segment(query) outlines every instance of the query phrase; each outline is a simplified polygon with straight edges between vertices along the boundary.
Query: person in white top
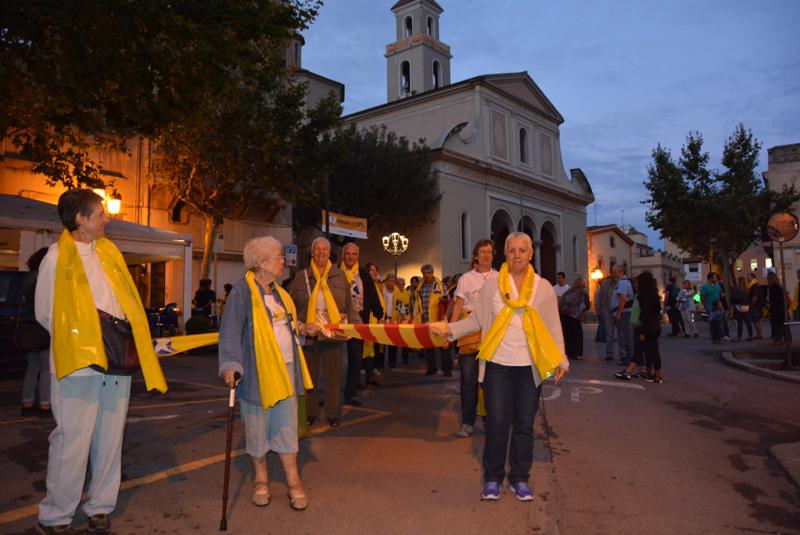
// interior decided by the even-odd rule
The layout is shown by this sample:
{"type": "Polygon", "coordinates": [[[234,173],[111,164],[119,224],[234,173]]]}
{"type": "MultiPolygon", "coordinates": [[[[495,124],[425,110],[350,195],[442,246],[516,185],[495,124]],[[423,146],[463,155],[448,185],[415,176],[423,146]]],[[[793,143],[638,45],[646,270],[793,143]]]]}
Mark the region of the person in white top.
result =
{"type": "Polygon", "coordinates": [[[559,301],[561,300],[561,297],[572,287],[566,283],[566,276],[564,272],[558,272],[556,276],[556,284],[554,287],[555,292],[559,301]]]}
{"type": "MultiPolygon", "coordinates": [[[[542,382],[529,348],[528,337],[536,334],[528,334],[523,326],[523,318],[526,308],[514,308],[507,328],[502,335],[489,363],[481,360],[479,378],[483,385],[487,415],[487,428],[483,458],[484,483],[482,500],[499,500],[501,487],[506,475],[507,451],[510,469],[508,476],[510,486],[520,501],[531,501],[534,495],[528,484],[532,464],[534,418],[538,408],[542,382]],[[511,443],[509,450],[509,432],[511,443]]],[[[480,329],[485,339],[505,302],[517,300],[527,275],[533,277],[531,292],[527,305],[536,311],[550,336],[557,355],[549,355],[553,360],[558,359],[559,364],[555,371],[555,382],[559,382],[569,370],[569,364],[564,353],[564,345],[555,292],[549,282],[528,270],[533,253],[532,241],[526,233],[514,232],[506,238],[505,251],[508,267],[508,280],[502,282],[510,288],[506,295],[501,295],[499,278],[486,282],[481,290],[473,314],[455,323],[430,325],[433,333],[456,339],[480,329]]]]}
{"type": "MultiPolygon", "coordinates": [[[[460,277],[455,291],[453,309],[449,319],[454,322],[465,317],[474,311],[482,287],[489,280],[497,278],[497,271],[491,268],[494,257],[494,246],[492,240],[484,239],[478,241],[474,246],[472,259],[473,269],[465,273],[460,277]]],[[[478,378],[477,345],[480,341],[480,331],[471,336],[462,338],[459,342],[461,420],[461,426],[455,436],[468,437],[474,432],[474,426],[477,418],[478,378]]]]}

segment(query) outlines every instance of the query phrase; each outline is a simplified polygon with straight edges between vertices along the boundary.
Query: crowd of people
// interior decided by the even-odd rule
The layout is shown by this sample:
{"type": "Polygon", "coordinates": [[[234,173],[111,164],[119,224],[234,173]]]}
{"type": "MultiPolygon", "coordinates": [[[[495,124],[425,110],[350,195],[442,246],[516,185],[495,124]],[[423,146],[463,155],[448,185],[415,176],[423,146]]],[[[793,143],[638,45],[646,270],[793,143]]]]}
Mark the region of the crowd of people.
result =
{"type": "MultiPolygon", "coordinates": [[[[564,272],[553,286],[532,268],[533,243],[527,233],[513,232],[504,241],[505,261],[498,272],[492,267],[496,252],[492,240],[480,240],[474,246],[470,271],[440,280],[429,263],[408,283],[393,272],[382,276],[376,264],[361,262],[358,244],[348,242],[342,249],[342,263],[334,263],[330,242],[321,236],[312,242],[310,263],[283,286],[280,279],[284,271],[283,244],[271,237],[254,237],[243,247],[244,278],[226,287],[219,336],[219,372],[225,384],[236,391],[253,469],[252,503],[263,507],[271,502],[266,454],[276,452],[284,469],[290,507],[304,511],[310,502],[301,482],[297,460],[299,429],[298,414],[305,414],[307,426],[314,426],[322,412],[331,428],[341,425],[342,405],[361,406],[359,391],[378,386],[381,369],[409,363],[409,348],[387,347],[347,336],[331,324],[425,323],[433,334],[458,342],[446,348],[421,350],[428,375],[452,376],[455,362],[460,365],[460,438],[473,435],[479,415],[485,428],[482,500],[499,500],[504,480],[520,502],[534,499],[529,482],[533,448],[533,426],[543,382],[552,376],[558,383],[569,371],[571,359],[583,359],[583,319],[593,307],[581,276],[568,285],[564,272]]],[[[67,190],[59,199],[58,213],[65,228],[57,242],[31,260],[32,280],[25,284],[26,302],[34,301],[35,320],[47,330],[49,349],[32,352],[31,365],[35,372],[25,383],[23,410],[31,408],[38,376],[41,407],[50,407],[57,426],[50,436],[45,498],[39,506],[37,533],[69,533],[89,469],[90,485],[83,507],[91,533],[108,533],[120,486],[122,442],[132,374],[141,370],[147,389],[165,392],[168,386],[153,347],[148,321],[139,294],[121,253],[105,235],[106,217],[101,198],[89,189],[67,190]]],[[[729,293],[712,272],[698,293],[686,280],[680,287],[672,278],[661,297],[654,275],[646,271],[630,281],[623,266],[616,265],[594,294],[594,309],[599,321],[597,341],[606,343],[606,360],[620,359],[619,379],[643,378],[656,384],[663,381],[658,341],[665,312],[673,329],[667,336],[695,337],[695,293],[706,313],[713,343],[729,339],[728,318],[737,320],[737,340],[761,338],[761,313],[768,306],[773,339],[783,341],[787,298],[773,272],[765,295],[754,274],[747,283],[741,276],[729,293]]],[[[195,297],[195,307],[206,315],[217,298],[206,279],[195,297]]]]}

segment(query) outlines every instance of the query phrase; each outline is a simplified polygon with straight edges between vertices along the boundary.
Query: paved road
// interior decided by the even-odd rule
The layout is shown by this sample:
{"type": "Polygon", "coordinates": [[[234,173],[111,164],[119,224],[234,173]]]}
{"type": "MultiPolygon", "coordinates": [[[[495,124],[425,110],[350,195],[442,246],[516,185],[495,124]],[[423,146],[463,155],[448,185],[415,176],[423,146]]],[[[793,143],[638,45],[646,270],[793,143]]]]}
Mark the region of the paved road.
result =
{"type": "MultiPolygon", "coordinates": [[[[768,451],[770,445],[800,440],[800,385],[765,378],[724,366],[717,348],[705,341],[662,339],[665,384],[616,381],[611,374],[619,368],[596,357],[604,349],[590,342],[594,330],[587,325],[587,360],[574,362],[569,379],[558,387],[545,386],[543,408],[539,414],[533,478],[537,499],[531,504],[518,503],[507,491],[498,503],[479,502],[481,434],[465,440],[451,436],[458,426],[458,378],[424,377],[422,359],[383,375],[384,386],[364,393],[365,407],[348,411],[339,429],[317,424],[301,444],[300,461],[304,482],[312,501],[308,511],[300,514],[289,509],[283,476],[275,458],[270,461],[272,505],[260,510],[249,503],[251,469],[243,448],[242,427],[236,420],[229,523],[230,533],[550,533],[582,534],[587,533],[800,533],[800,493],[768,451]]],[[[115,533],[214,533],[219,525],[226,393],[214,376],[215,358],[211,355],[193,355],[163,361],[171,386],[168,395],[149,394],[136,382],[131,403],[123,461],[123,490],[112,520],[115,533]]],[[[52,421],[16,417],[20,381],[0,381],[0,467],[7,483],[0,490],[0,533],[33,533],[37,502],[42,498],[48,434],[52,421]]]]}

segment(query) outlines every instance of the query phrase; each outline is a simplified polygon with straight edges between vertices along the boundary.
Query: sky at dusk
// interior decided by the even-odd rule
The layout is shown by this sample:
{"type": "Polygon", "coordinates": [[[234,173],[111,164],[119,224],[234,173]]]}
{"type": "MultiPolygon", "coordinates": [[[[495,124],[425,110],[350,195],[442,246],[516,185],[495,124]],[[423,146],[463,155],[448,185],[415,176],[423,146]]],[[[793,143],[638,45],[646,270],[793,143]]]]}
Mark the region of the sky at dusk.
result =
{"type": "MultiPolygon", "coordinates": [[[[662,246],[657,233],[645,227],[644,182],[652,149],[660,142],[677,157],[689,131],[701,131],[714,168],[720,167],[723,143],[740,121],[763,143],[759,172],[766,170],[768,147],[800,142],[800,0],[669,0],[608,1],[593,0],[436,0],[445,10],[440,19],[440,39],[452,48],[451,83],[482,74],[527,71],[566,120],[561,126],[561,146],[565,169],[580,167],[590,180],[597,202],[587,208],[587,225],[625,222],[645,231],[653,245],[662,246]]],[[[385,46],[395,40],[394,14],[389,10],[396,0],[327,0],[311,28],[304,33],[303,67],[346,84],[345,114],[386,103],[386,73],[385,46]]]]}

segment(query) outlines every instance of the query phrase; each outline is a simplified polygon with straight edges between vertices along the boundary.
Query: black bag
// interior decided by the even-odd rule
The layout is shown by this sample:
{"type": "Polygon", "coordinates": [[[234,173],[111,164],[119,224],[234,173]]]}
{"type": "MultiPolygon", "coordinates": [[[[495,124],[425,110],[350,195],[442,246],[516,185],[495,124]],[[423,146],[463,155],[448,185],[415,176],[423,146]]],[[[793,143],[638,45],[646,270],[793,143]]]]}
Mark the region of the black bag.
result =
{"type": "Polygon", "coordinates": [[[140,363],[131,325],[128,321],[117,318],[103,311],[98,310],[101,326],[104,348],[108,363],[108,370],[104,370],[98,366],[93,365],[92,367],[108,375],[115,375],[130,376],[140,369],[140,363]]]}
{"type": "Polygon", "coordinates": [[[50,344],[50,336],[47,330],[36,321],[31,322],[18,320],[16,327],[14,331],[13,342],[17,350],[26,353],[32,353],[42,351],[49,348],[50,344]]]}

